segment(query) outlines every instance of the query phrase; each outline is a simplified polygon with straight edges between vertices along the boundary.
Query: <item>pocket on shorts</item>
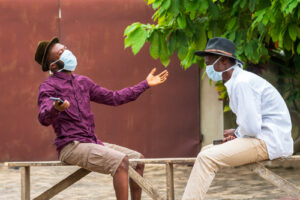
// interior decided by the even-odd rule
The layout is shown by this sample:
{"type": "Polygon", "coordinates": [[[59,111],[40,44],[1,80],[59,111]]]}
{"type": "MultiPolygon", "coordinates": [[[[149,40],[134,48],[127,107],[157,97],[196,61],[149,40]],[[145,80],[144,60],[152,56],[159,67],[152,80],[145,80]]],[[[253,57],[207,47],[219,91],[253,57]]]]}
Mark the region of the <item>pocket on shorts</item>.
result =
{"type": "Polygon", "coordinates": [[[101,151],[100,151],[97,149],[92,149],[89,154],[87,158],[86,165],[85,167],[90,170],[93,171],[100,172],[98,173],[103,173],[107,174],[110,173],[110,169],[111,167],[108,162],[107,164],[107,160],[105,157],[105,152],[101,151]]]}
{"type": "Polygon", "coordinates": [[[60,153],[59,158],[60,161],[65,162],[65,160],[69,157],[71,153],[80,143],[79,141],[72,141],[63,148],[60,153]]]}

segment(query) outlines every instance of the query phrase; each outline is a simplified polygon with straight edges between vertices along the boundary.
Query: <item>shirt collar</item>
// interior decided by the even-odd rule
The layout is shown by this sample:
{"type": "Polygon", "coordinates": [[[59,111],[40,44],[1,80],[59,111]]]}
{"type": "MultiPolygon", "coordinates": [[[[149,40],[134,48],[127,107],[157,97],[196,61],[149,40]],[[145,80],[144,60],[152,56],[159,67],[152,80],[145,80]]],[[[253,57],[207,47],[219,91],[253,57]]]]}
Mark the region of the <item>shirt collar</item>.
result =
{"type": "Polygon", "coordinates": [[[63,72],[54,72],[53,76],[61,79],[68,80],[72,80],[74,76],[73,74],[70,75],[63,72]]]}
{"type": "Polygon", "coordinates": [[[232,85],[233,85],[237,77],[237,76],[243,69],[237,66],[233,68],[235,69],[234,70],[230,79],[224,84],[227,89],[227,91],[230,97],[231,93],[232,85]]]}

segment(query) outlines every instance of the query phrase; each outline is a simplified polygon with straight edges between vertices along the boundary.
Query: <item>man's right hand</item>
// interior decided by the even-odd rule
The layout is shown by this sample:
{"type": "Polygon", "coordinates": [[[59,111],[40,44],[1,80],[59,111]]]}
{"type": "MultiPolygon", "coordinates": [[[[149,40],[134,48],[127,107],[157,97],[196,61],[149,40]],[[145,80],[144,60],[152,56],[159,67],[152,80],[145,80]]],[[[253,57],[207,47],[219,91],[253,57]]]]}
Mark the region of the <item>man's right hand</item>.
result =
{"type": "Polygon", "coordinates": [[[65,111],[70,105],[69,101],[65,100],[64,101],[63,103],[59,105],[59,102],[61,101],[55,101],[53,104],[54,108],[59,111],[62,112],[60,111],[65,111]]]}

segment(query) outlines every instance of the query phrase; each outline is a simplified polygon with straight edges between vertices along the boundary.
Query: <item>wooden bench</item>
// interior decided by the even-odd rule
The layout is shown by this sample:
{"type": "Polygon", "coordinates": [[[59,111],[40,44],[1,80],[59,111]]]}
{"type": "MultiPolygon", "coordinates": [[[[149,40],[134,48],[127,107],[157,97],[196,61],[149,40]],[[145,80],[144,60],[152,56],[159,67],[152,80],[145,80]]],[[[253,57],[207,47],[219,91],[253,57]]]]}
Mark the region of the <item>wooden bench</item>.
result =
{"type": "MultiPolygon", "coordinates": [[[[296,162],[298,164],[300,160],[300,156],[292,156],[287,158],[282,158],[271,161],[266,161],[245,165],[239,167],[245,167],[249,169],[271,183],[276,186],[289,195],[298,199],[300,199],[300,189],[292,183],[277,175],[265,167],[280,166],[283,164],[296,162]]],[[[195,158],[159,158],[157,159],[130,159],[130,162],[142,163],[147,164],[164,164],[166,167],[166,178],[167,196],[166,194],[168,200],[175,200],[174,191],[174,174],[173,172],[174,164],[182,164],[186,165],[188,164],[192,165],[195,161],[195,158]]],[[[47,161],[45,162],[9,162],[5,163],[6,166],[11,167],[21,167],[21,200],[30,200],[30,167],[39,166],[71,166],[66,164],[59,161],[47,161]]],[[[36,200],[43,200],[52,198],[54,196],[70,186],[85,176],[90,173],[90,171],[82,168],[79,169],[55,185],[38,196],[33,199],[36,200]]],[[[146,179],[141,176],[131,167],[129,167],[129,177],[133,179],[152,199],[159,200],[165,199],[151,183],[146,179]]]]}

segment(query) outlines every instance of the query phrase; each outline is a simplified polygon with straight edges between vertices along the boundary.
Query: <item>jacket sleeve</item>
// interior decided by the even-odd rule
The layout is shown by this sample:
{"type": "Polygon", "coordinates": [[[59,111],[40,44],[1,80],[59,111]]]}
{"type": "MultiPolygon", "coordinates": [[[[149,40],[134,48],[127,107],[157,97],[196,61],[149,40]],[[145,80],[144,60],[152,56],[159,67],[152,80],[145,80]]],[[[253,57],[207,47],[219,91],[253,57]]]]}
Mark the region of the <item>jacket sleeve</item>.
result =
{"type": "Polygon", "coordinates": [[[251,87],[248,83],[240,83],[235,87],[234,91],[235,95],[235,99],[237,106],[236,114],[237,118],[236,121],[238,125],[237,134],[238,137],[256,137],[261,131],[262,127],[261,102],[260,95],[254,90],[251,87]]]}
{"type": "Polygon", "coordinates": [[[128,102],[136,100],[145,90],[149,88],[149,86],[146,80],[143,81],[134,86],[115,91],[104,88],[96,84],[90,80],[91,81],[90,92],[90,100],[99,103],[115,106],[121,105],[128,102]]]}
{"type": "Polygon", "coordinates": [[[54,120],[58,117],[59,113],[60,112],[56,110],[53,105],[53,101],[51,100],[50,99],[51,96],[55,97],[55,93],[54,88],[44,83],[40,86],[39,90],[38,99],[39,112],[38,119],[41,124],[45,126],[48,126],[52,124],[54,120]]]}

